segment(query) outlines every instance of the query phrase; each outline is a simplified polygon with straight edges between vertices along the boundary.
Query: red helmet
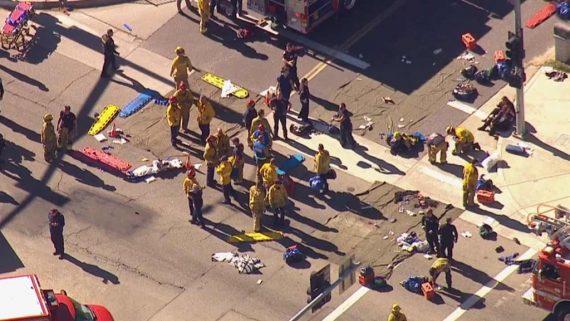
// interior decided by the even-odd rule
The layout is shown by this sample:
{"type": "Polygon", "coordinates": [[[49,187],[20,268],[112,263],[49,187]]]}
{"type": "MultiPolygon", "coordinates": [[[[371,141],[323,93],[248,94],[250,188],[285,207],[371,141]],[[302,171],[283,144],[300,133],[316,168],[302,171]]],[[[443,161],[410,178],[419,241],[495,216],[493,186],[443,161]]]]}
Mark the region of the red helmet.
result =
{"type": "Polygon", "coordinates": [[[261,131],[265,131],[265,128],[263,124],[261,124],[258,126],[258,130],[261,131]]]}
{"type": "Polygon", "coordinates": [[[247,105],[249,107],[255,106],[255,101],[254,100],[250,100],[247,105]]]}
{"type": "Polygon", "coordinates": [[[188,178],[194,178],[196,175],[196,171],[193,165],[191,165],[188,167],[188,171],[187,174],[188,178]]]}
{"type": "Polygon", "coordinates": [[[169,103],[176,103],[178,102],[176,97],[175,96],[171,96],[169,99],[169,103]]]}
{"type": "Polygon", "coordinates": [[[183,91],[185,91],[187,88],[184,82],[185,81],[180,81],[179,85],[179,89],[183,91]]]}

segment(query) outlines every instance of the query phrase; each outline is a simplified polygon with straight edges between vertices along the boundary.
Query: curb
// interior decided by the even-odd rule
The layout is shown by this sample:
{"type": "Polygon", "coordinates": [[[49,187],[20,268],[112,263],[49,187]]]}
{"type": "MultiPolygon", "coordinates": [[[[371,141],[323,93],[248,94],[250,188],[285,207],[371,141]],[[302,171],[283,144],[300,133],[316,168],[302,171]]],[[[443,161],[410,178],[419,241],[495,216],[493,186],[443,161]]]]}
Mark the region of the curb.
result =
{"type": "MultiPolygon", "coordinates": [[[[77,8],[83,8],[98,7],[118,4],[125,3],[134,2],[134,0],[73,0],[71,1],[66,1],[66,5],[74,9],[77,8]]],[[[44,10],[48,9],[61,8],[60,2],[52,0],[53,1],[49,1],[30,1],[32,4],[34,9],[39,10],[44,10]]],[[[13,10],[16,5],[18,1],[4,0],[0,0],[0,7],[9,10],[13,10]]]]}

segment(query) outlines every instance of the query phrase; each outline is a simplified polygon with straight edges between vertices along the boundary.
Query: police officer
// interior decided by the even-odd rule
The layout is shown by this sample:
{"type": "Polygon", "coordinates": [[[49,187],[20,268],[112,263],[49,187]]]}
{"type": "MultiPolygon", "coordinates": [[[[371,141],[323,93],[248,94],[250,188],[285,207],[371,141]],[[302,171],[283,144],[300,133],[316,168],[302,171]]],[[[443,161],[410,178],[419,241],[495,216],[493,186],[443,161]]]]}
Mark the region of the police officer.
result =
{"type": "Polygon", "coordinates": [[[452,260],[454,244],[458,242],[458,233],[456,227],[452,223],[452,219],[447,217],[446,223],[442,225],[439,229],[438,233],[440,236],[440,242],[441,246],[440,253],[451,261],[452,260]]]}
{"type": "Polygon", "coordinates": [[[116,70],[119,70],[116,61],[116,55],[119,55],[119,52],[117,52],[115,42],[114,44],[113,35],[114,33],[112,29],[108,29],[106,34],[102,36],[103,45],[104,53],[104,63],[102,69],[101,77],[111,77],[107,72],[108,67],[111,66],[116,70]]]}
{"type": "Polygon", "coordinates": [[[286,48],[282,56],[283,61],[285,66],[289,68],[289,77],[292,83],[295,90],[299,90],[299,79],[297,71],[297,60],[298,58],[297,49],[293,43],[287,43],[286,48]]]}
{"type": "Polygon", "coordinates": [[[274,111],[273,117],[274,123],[273,140],[279,140],[279,124],[280,122],[283,130],[283,138],[288,141],[287,128],[287,113],[290,109],[291,105],[287,100],[286,101],[280,92],[277,97],[272,99],[270,102],[271,109],[274,111]]]}
{"type": "Polygon", "coordinates": [[[421,223],[424,230],[426,234],[426,239],[430,247],[430,253],[439,253],[439,249],[438,234],[439,223],[438,218],[433,215],[433,212],[430,208],[422,218],[421,223]]]}
{"type": "Polygon", "coordinates": [[[55,249],[54,255],[59,255],[59,259],[64,259],[64,244],[63,229],[65,225],[65,220],[63,215],[57,209],[53,209],[48,213],[48,218],[51,240],[55,249]]]}

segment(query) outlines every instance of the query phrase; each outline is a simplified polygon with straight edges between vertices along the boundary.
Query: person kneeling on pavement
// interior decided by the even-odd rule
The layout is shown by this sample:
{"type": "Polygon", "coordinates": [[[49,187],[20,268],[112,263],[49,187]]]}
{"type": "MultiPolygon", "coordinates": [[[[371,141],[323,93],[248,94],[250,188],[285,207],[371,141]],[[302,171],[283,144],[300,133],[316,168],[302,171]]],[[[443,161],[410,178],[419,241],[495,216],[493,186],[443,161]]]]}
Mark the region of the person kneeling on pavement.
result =
{"type": "Polygon", "coordinates": [[[436,283],[437,279],[441,273],[445,273],[446,285],[447,283],[447,289],[452,289],[452,284],[451,265],[448,258],[441,257],[439,254],[438,257],[433,263],[430,269],[429,268],[430,282],[434,289],[438,287],[436,283]]]}
{"type": "Polygon", "coordinates": [[[455,142],[455,147],[451,154],[457,155],[468,152],[472,149],[481,151],[480,144],[474,142],[474,137],[472,133],[468,130],[463,128],[448,126],[446,130],[447,134],[452,136],[455,142]]]}
{"type": "Polygon", "coordinates": [[[397,131],[387,137],[387,142],[390,147],[390,152],[394,155],[405,153],[412,151],[417,145],[419,141],[418,138],[413,135],[402,133],[397,131]]]}

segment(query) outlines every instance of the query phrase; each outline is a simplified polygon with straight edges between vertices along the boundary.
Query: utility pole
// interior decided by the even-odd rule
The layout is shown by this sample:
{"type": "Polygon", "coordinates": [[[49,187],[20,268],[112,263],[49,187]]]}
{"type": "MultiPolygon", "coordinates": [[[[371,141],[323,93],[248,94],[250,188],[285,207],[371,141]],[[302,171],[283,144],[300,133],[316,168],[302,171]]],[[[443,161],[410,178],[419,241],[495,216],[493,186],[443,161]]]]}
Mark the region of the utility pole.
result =
{"type": "Polygon", "coordinates": [[[516,135],[522,138],[524,138],[526,131],[524,104],[524,81],[526,80],[526,76],[524,68],[524,46],[522,22],[521,5],[521,0],[511,0],[511,2],[514,6],[515,18],[515,35],[520,41],[520,53],[515,61],[513,61],[516,68],[520,68],[521,85],[517,86],[516,93],[516,135]]]}

